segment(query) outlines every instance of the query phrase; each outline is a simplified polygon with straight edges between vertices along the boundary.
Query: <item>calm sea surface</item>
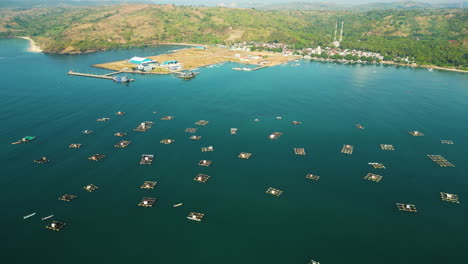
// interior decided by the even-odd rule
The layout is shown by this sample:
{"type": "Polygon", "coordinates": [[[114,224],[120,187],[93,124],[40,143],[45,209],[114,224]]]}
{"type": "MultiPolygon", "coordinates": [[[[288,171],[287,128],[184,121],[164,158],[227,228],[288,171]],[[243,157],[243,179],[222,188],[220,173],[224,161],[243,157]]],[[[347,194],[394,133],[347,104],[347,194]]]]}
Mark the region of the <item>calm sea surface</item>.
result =
{"type": "Polygon", "coordinates": [[[102,52],[88,55],[56,56],[25,52],[29,42],[19,39],[0,40],[0,154],[1,258],[3,263],[65,263],[252,264],[304,264],[313,259],[323,264],[363,263],[367,264],[468,263],[468,94],[468,74],[368,65],[344,65],[303,61],[297,66],[280,66],[253,72],[232,71],[236,64],[200,69],[201,74],[191,81],[183,81],[173,76],[131,75],[136,81],[126,86],[106,80],[67,76],[67,70],[101,74],[109,71],[89,67],[93,64],[167,52],[180,47],[172,46],[102,52]],[[41,217],[52,215],[55,220],[66,222],[67,226],[60,233],[45,229],[41,217]],[[427,154],[441,154],[457,167],[443,169],[428,159],[427,154]],[[142,197],[158,197],[157,205],[151,209],[136,206],[142,197]],[[123,149],[113,147],[121,139],[112,135],[124,131],[132,144],[123,149]],[[440,201],[440,192],[459,194],[461,204],[440,201]],[[416,204],[418,213],[399,212],[394,203],[416,204]],[[132,131],[142,121],[155,121],[153,128],[144,133],[132,131]],[[151,166],[138,165],[141,154],[153,154],[157,157],[151,166]],[[202,212],[206,217],[199,223],[185,219],[189,212],[202,212]],[[36,140],[27,144],[13,145],[9,143],[28,135],[37,136],[36,140]],[[191,141],[184,129],[195,126],[201,141],[191,141]],[[149,179],[159,182],[155,190],[141,190],[140,185],[149,179]],[[378,184],[362,178],[369,172],[384,176],[378,184]],[[269,186],[285,191],[281,197],[269,196],[265,192],[269,186]],[[199,173],[211,175],[210,181],[203,184],[192,180],[199,173]],[[69,203],[57,200],[65,193],[78,195],[77,199],[69,203]],[[96,153],[108,155],[103,161],[93,162],[86,158],[96,153]],[[354,145],[354,153],[350,155],[340,153],[343,144],[354,145]],[[294,156],[293,147],[305,147],[307,156],[294,156]],[[367,162],[382,162],[388,169],[374,170],[367,162]],[[276,130],[285,134],[277,140],[267,140],[268,135],[276,130]],[[100,188],[91,194],[82,189],[86,184],[95,184],[100,188]],[[52,162],[37,165],[31,161],[46,155],[52,162]],[[379,144],[393,144],[396,151],[381,151],[379,144]],[[254,154],[247,161],[236,157],[241,151],[254,154]],[[200,159],[213,160],[211,167],[197,166],[200,159]],[[407,133],[413,130],[424,132],[425,137],[412,137],[407,133]],[[175,143],[167,146],[158,142],[165,138],[176,139],[175,143]],[[211,121],[207,126],[197,126],[193,123],[201,119],[211,121]],[[68,149],[70,143],[83,143],[82,149],[68,149]],[[319,181],[305,179],[307,173],[319,175],[319,181]],[[215,152],[200,152],[204,146],[214,146],[215,152]],[[454,145],[442,145],[440,139],[454,140],[454,145]],[[160,121],[161,116],[176,116],[172,121],[160,121]],[[108,122],[95,122],[100,117],[111,117],[108,122]],[[34,212],[38,214],[24,221],[23,216],[34,212]],[[238,135],[230,135],[229,129],[238,128],[238,135]],[[116,111],[126,111],[126,116],[115,116],[116,111]],[[302,121],[302,125],[292,126],[292,120],[302,121]],[[365,125],[364,131],[354,127],[358,123],[365,125]],[[89,135],[81,134],[86,129],[95,131],[89,135]],[[183,203],[182,207],[172,208],[174,203],[183,203]]]}

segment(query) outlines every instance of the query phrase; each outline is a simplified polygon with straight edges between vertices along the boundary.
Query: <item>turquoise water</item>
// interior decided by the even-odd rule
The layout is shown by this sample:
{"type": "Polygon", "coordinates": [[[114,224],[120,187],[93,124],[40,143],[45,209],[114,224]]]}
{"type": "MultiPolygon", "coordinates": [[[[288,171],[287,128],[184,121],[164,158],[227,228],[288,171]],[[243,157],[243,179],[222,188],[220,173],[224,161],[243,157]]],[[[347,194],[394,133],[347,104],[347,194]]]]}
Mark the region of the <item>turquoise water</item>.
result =
{"type": "Polygon", "coordinates": [[[191,81],[182,81],[173,76],[130,76],[137,81],[128,85],[115,84],[111,81],[67,76],[68,70],[102,74],[108,71],[89,67],[93,64],[161,53],[178,48],[174,46],[102,52],[88,55],[58,56],[28,53],[26,40],[0,40],[0,66],[2,74],[0,114],[1,206],[1,257],[8,263],[150,263],[170,264],[185,263],[301,264],[313,259],[325,264],[360,263],[467,263],[468,141],[468,74],[368,65],[343,65],[302,61],[299,67],[281,66],[250,72],[231,71],[234,64],[200,69],[201,74],[191,81]],[[68,225],[60,233],[47,230],[40,218],[51,214],[68,225]],[[457,167],[441,168],[427,158],[426,154],[441,154],[457,167]],[[112,135],[117,132],[127,132],[132,144],[123,150],[113,147],[121,139],[112,135]],[[441,201],[439,192],[458,193],[461,203],[455,204],[441,201]],[[415,204],[419,212],[415,214],[396,211],[397,202],[415,204]],[[139,200],[146,196],[160,199],[154,208],[137,207],[139,200]],[[192,142],[184,131],[187,127],[197,127],[202,140],[192,142]],[[156,154],[156,159],[151,166],[138,165],[141,154],[156,154]],[[206,213],[202,223],[191,222],[185,218],[190,211],[206,213]],[[146,133],[132,131],[138,124],[147,120],[156,122],[146,133]],[[159,181],[156,189],[142,191],[139,187],[145,179],[159,181]],[[27,144],[13,145],[9,144],[26,135],[38,136],[37,140],[27,144]],[[208,174],[212,178],[203,185],[192,180],[198,172],[208,174]],[[362,179],[369,172],[383,175],[382,182],[376,183],[362,179]],[[69,204],[56,199],[67,192],[79,196],[69,204]],[[344,143],[356,146],[351,156],[339,153],[344,143]],[[264,194],[269,186],[285,192],[278,198],[264,194]],[[92,162],[86,158],[97,152],[108,156],[101,162],[92,162]],[[266,138],[274,130],[285,133],[279,140],[271,141],[266,138]],[[196,165],[201,158],[213,160],[212,166],[207,168],[196,165]],[[293,147],[305,147],[307,156],[294,156],[293,147]],[[388,169],[375,170],[367,162],[382,162],[388,169]],[[46,155],[52,162],[40,165],[31,161],[46,155]],[[394,144],[396,151],[382,151],[378,144],[394,144]],[[92,183],[100,188],[89,194],[82,187],[92,183]],[[320,175],[319,182],[304,179],[309,172],[320,175]],[[249,160],[237,159],[239,152],[254,153],[249,160]],[[200,118],[211,122],[204,128],[193,125],[200,118]],[[411,137],[407,131],[421,130],[425,137],[411,137]],[[215,152],[201,153],[200,147],[214,145],[215,152]],[[165,138],[176,139],[175,143],[166,146],[158,142],[165,138]],[[82,149],[68,149],[70,143],[83,143],[82,149]],[[158,120],[165,115],[176,116],[171,122],[158,120]],[[455,145],[442,145],[440,139],[454,140],[455,145]],[[110,122],[96,122],[99,117],[111,117],[110,122]],[[231,126],[239,129],[237,135],[229,135],[231,126]],[[126,116],[114,116],[115,111],[126,111],[126,116]],[[26,220],[21,217],[33,212],[38,214],[26,220]],[[81,134],[85,128],[96,132],[89,135],[81,134]],[[292,120],[303,121],[301,126],[292,126],[292,120]],[[175,209],[171,206],[179,201],[185,204],[175,209]],[[363,124],[366,130],[356,129],[357,122],[363,124]]]}

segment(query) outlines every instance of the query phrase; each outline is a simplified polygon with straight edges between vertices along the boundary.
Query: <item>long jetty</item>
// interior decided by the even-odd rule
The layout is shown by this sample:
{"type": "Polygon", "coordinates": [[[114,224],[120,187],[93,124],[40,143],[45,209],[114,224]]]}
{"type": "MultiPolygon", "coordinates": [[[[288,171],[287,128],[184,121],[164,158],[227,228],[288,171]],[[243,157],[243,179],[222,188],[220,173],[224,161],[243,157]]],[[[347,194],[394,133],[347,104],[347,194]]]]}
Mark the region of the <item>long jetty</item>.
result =
{"type": "MultiPolygon", "coordinates": [[[[80,73],[74,72],[70,70],[68,73],[68,75],[80,76],[85,77],[97,78],[104,79],[113,80],[113,77],[112,77],[108,75],[98,75],[92,74],[80,73]]],[[[116,74],[121,72],[116,72],[118,73],[113,73],[111,74],[116,74]]]]}

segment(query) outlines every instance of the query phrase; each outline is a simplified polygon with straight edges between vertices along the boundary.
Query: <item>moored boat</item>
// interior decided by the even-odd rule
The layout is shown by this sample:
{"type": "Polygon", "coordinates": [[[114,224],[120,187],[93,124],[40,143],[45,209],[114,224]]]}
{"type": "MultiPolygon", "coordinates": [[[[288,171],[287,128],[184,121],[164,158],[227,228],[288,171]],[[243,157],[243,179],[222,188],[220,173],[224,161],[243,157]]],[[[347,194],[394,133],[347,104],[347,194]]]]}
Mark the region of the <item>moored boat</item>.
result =
{"type": "Polygon", "coordinates": [[[24,216],[23,215],[23,219],[26,219],[31,217],[37,214],[36,213],[35,211],[34,213],[24,216]]]}

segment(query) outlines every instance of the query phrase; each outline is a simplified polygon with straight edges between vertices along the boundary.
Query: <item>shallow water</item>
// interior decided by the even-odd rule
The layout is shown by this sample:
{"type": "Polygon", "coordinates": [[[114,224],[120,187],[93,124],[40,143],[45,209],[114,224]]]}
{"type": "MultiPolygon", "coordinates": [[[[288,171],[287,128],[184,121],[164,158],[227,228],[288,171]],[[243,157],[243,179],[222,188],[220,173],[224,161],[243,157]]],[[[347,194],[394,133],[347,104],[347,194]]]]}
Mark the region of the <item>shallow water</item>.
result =
{"type": "Polygon", "coordinates": [[[54,56],[26,52],[28,42],[20,39],[0,40],[0,66],[3,77],[0,93],[0,113],[1,207],[4,213],[2,219],[1,254],[7,263],[95,263],[219,263],[268,264],[305,263],[314,258],[324,264],[361,263],[467,263],[467,183],[468,78],[466,74],[369,65],[346,65],[302,61],[299,67],[281,66],[250,72],[232,71],[239,65],[229,63],[218,67],[200,69],[201,74],[191,81],[182,81],[173,76],[134,75],[135,82],[128,85],[115,84],[111,81],[65,75],[68,70],[100,74],[108,71],[89,67],[93,64],[161,53],[181,47],[169,46],[143,49],[121,50],[74,56],[54,56]],[[61,233],[47,230],[40,218],[51,214],[68,225],[61,233]],[[457,167],[441,168],[427,158],[426,154],[441,154],[457,167]],[[127,132],[132,144],[123,150],[113,146],[122,139],[112,135],[117,132],[127,132]],[[396,202],[416,204],[419,212],[415,214],[396,211],[396,202]],[[460,195],[460,205],[440,201],[440,191],[460,195]],[[142,197],[155,197],[159,199],[154,209],[136,206],[142,197]],[[155,122],[153,128],[144,133],[132,131],[138,124],[147,120],[155,122]],[[202,140],[192,142],[184,131],[187,127],[197,127],[202,140]],[[151,166],[138,165],[141,154],[156,154],[156,159],[151,166]],[[206,213],[202,223],[191,222],[185,218],[190,211],[206,213]],[[37,140],[27,144],[13,145],[9,144],[26,135],[38,136],[37,140]],[[142,190],[138,187],[146,180],[159,181],[156,190],[142,190]],[[362,179],[369,172],[383,175],[382,182],[376,183],[362,179]],[[56,199],[67,192],[79,196],[69,204],[56,199]],[[205,185],[192,180],[199,173],[209,174],[211,178],[205,185]],[[278,198],[264,194],[269,186],[285,192],[278,198]],[[339,153],[344,143],[355,146],[352,156],[339,153]],[[101,162],[92,162],[86,158],[97,152],[108,156],[101,162]],[[274,130],[285,133],[279,140],[271,141],[266,138],[274,130]],[[382,162],[388,169],[376,171],[367,162],[382,162]],[[201,158],[213,160],[212,166],[206,168],[196,165],[201,158]],[[294,156],[293,147],[305,147],[307,156],[294,156]],[[46,155],[52,162],[40,165],[31,161],[46,155]],[[100,188],[91,194],[82,188],[91,182],[100,188]],[[396,151],[382,151],[378,144],[394,144],[396,151]],[[306,173],[320,174],[319,182],[305,179],[306,173]],[[237,159],[239,152],[254,153],[249,160],[237,159]],[[412,137],[407,133],[413,130],[423,131],[425,137],[412,137]],[[158,142],[165,138],[176,139],[175,143],[166,146],[158,142]],[[193,125],[199,119],[209,120],[207,127],[193,125]],[[212,145],[216,151],[202,153],[199,148],[212,145]],[[70,143],[83,143],[82,149],[68,149],[70,143]],[[176,116],[171,122],[158,120],[165,115],[176,116]],[[442,145],[440,139],[454,140],[455,145],[442,145]],[[23,221],[22,216],[37,211],[36,216],[23,221]],[[95,122],[99,117],[111,117],[109,122],[95,122]],[[231,126],[239,129],[237,135],[229,135],[231,126]],[[81,134],[85,128],[96,132],[89,135],[81,134]],[[126,111],[126,116],[115,116],[115,111],[126,111]],[[365,126],[364,131],[354,127],[358,122],[365,126]],[[179,201],[185,204],[175,209],[171,206],[179,201]],[[302,121],[302,125],[292,126],[292,120],[302,121]]]}

